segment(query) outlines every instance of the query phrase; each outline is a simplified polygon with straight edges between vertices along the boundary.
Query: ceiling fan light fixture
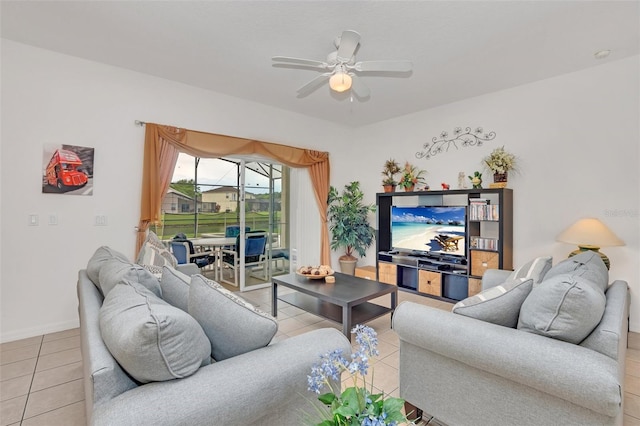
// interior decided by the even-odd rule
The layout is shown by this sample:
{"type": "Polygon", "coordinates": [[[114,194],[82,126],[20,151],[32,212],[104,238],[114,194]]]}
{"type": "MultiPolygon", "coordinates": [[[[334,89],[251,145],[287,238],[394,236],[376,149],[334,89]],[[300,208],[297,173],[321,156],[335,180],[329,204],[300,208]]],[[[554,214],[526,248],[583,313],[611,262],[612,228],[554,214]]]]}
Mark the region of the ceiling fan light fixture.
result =
{"type": "Polygon", "coordinates": [[[331,89],[337,92],[343,92],[350,89],[352,84],[352,80],[351,76],[346,73],[342,72],[338,72],[330,77],[329,84],[331,89]]]}
{"type": "Polygon", "coordinates": [[[325,71],[308,82],[297,90],[298,97],[307,96],[328,81],[331,90],[341,93],[351,90],[358,99],[364,99],[369,97],[370,91],[359,75],[360,72],[397,73],[410,73],[412,69],[412,62],[405,60],[398,61],[392,60],[356,61],[355,54],[360,42],[360,34],[352,30],[345,30],[334,43],[337,50],[329,53],[324,61],[282,56],[271,57],[273,61],[279,62],[278,66],[291,66],[309,68],[314,68],[325,71]]]}

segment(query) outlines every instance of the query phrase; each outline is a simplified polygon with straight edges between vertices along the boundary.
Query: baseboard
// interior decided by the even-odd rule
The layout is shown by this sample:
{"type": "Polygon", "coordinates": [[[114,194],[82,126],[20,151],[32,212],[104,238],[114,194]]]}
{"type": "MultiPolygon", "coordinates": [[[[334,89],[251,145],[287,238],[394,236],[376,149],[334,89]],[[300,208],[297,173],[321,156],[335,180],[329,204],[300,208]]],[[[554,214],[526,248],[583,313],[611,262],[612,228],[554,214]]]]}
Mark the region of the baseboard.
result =
{"type": "Polygon", "coordinates": [[[79,327],[79,321],[77,318],[76,320],[66,321],[35,327],[27,328],[6,333],[0,334],[0,343],[4,343],[52,333],[63,331],[70,329],[79,327]]]}

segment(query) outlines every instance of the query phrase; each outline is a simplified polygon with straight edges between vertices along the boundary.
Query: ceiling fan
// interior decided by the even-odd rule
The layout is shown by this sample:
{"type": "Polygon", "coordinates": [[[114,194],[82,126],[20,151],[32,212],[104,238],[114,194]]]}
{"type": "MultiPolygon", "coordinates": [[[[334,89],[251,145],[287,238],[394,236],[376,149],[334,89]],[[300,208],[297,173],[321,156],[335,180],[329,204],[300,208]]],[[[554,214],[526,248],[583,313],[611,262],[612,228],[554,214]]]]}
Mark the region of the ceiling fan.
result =
{"type": "Polygon", "coordinates": [[[320,61],[282,56],[274,56],[272,60],[283,64],[278,65],[290,65],[315,68],[326,71],[304,85],[297,90],[299,97],[306,96],[318,88],[328,80],[331,89],[337,92],[344,92],[350,89],[360,98],[367,98],[370,94],[370,89],[362,82],[357,73],[362,72],[410,72],[412,68],[412,62],[403,60],[355,61],[355,52],[359,44],[361,36],[358,32],[351,30],[344,30],[341,36],[336,37],[334,44],[337,50],[328,54],[326,61],[320,61]]]}

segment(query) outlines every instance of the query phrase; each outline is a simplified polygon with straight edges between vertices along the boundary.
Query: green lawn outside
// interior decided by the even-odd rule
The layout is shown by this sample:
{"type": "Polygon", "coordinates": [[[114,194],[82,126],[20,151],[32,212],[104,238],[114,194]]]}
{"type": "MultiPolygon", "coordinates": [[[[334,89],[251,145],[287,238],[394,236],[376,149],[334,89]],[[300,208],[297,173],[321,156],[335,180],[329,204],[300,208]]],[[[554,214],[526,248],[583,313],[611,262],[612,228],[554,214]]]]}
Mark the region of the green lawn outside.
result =
{"type": "MultiPolygon", "coordinates": [[[[184,233],[190,238],[194,237],[194,224],[195,218],[193,213],[175,214],[165,213],[163,223],[156,226],[154,232],[162,239],[170,239],[178,233],[184,233]]],[[[224,234],[226,226],[239,224],[236,213],[198,213],[198,237],[203,233],[213,233],[224,234]]],[[[247,212],[245,219],[245,223],[252,230],[269,230],[269,217],[268,212],[247,212]]],[[[279,233],[279,223],[276,219],[276,228],[274,232],[279,233]]]]}

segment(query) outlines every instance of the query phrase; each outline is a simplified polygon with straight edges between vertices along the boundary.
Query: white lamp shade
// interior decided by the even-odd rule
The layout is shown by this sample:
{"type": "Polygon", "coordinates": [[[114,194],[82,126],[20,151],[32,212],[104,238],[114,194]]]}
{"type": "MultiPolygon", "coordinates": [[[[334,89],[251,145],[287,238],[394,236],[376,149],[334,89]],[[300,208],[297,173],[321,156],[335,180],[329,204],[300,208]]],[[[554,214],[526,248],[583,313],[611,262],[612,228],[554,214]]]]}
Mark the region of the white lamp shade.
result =
{"type": "Polygon", "coordinates": [[[581,246],[594,246],[598,247],[621,246],[625,243],[617,237],[606,225],[596,218],[584,218],[579,220],[559,234],[556,239],[558,241],[581,246]]]}
{"type": "Polygon", "coordinates": [[[352,78],[347,74],[342,72],[338,72],[330,77],[329,84],[331,89],[337,92],[343,92],[351,88],[352,82],[352,78]]]}

